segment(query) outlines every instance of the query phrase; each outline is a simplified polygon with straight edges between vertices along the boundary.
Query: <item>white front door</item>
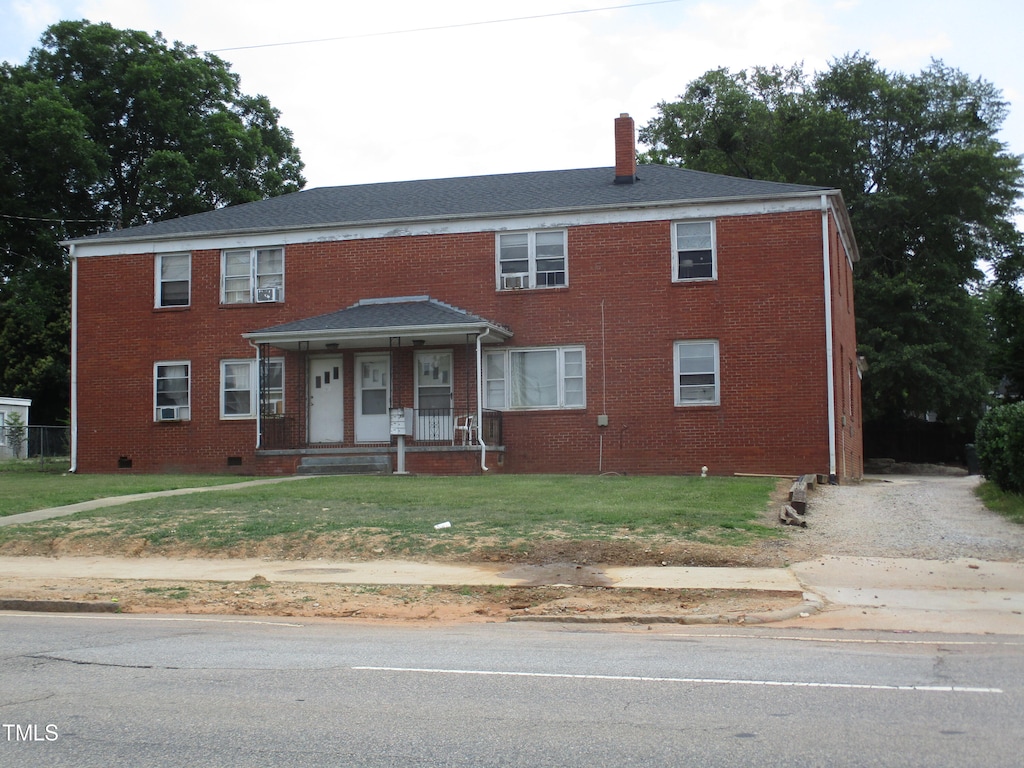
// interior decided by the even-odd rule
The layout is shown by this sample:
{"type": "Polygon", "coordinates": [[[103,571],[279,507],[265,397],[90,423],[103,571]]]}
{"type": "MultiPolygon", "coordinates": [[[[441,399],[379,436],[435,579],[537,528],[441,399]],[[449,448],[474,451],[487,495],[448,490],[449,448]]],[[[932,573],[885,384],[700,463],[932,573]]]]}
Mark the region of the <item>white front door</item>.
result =
{"type": "Polygon", "coordinates": [[[388,355],[357,355],[355,361],[355,442],[391,442],[389,412],[390,376],[388,355]]]}
{"type": "Polygon", "coordinates": [[[436,441],[451,440],[453,427],[452,412],[452,352],[418,352],[415,359],[416,381],[416,396],[415,405],[417,416],[415,430],[416,439],[422,441],[436,441]]]}
{"type": "Polygon", "coordinates": [[[309,391],[309,418],[308,441],[312,443],[342,443],[344,438],[344,425],[343,421],[344,405],[342,373],[343,358],[340,356],[310,358],[308,383],[309,391]]]}

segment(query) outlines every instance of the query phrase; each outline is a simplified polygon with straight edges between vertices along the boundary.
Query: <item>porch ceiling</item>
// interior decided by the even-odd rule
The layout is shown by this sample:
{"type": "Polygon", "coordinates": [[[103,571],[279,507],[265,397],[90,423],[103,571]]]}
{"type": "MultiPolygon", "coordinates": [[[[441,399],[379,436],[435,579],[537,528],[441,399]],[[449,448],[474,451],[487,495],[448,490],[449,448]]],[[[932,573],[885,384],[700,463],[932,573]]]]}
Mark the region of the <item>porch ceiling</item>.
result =
{"type": "Polygon", "coordinates": [[[315,351],[396,346],[447,346],[464,344],[484,334],[483,343],[502,343],[512,336],[512,331],[504,326],[426,296],[365,299],[346,309],[242,334],[250,343],[269,344],[279,349],[315,351]]]}

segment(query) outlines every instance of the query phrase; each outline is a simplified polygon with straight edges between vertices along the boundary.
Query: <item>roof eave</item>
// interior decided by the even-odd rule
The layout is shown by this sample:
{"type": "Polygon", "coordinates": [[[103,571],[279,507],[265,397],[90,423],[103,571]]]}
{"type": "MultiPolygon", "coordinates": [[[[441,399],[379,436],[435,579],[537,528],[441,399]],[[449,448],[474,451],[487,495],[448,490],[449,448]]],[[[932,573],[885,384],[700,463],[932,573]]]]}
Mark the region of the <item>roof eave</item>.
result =
{"type": "Polygon", "coordinates": [[[816,188],[811,190],[755,195],[707,197],[701,198],[682,198],[653,201],[620,202],[595,205],[566,206],[495,212],[478,212],[462,214],[338,221],[308,224],[239,228],[215,230],[196,230],[149,236],[143,235],[112,238],[82,238],[61,241],[61,245],[69,248],[136,243],[162,243],[198,238],[213,239],[274,233],[309,232],[346,228],[386,227],[410,224],[439,223],[480,219],[511,219],[527,216],[625,210],[653,209],[731,203],[757,203],[772,200],[798,199],[823,195],[840,194],[838,189],[816,188]]]}
{"type": "Polygon", "coordinates": [[[486,335],[483,343],[500,343],[512,337],[511,330],[492,323],[469,323],[414,325],[352,329],[320,329],[305,331],[260,331],[243,333],[242,337],[254,344],[269,344],[278,348],[315,351],[328,350],[327,344],[335,344],[340,348],[362,348],[380,346],[421,346],[413,341],[419,341],[449,344],[464,340],[471,336],[486,335]]]}

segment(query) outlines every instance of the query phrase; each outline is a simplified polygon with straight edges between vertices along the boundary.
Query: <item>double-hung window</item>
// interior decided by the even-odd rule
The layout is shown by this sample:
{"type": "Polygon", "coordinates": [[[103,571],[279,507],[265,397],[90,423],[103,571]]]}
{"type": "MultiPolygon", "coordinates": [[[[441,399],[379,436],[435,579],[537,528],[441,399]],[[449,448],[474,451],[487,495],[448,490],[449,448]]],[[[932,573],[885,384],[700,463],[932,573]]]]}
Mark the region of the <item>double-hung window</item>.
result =
{"type": "Polygon", "coordinates": [[[222,255],[222,304],[281,302],[284,297],[284,248],[254,248],[224,251],[222,255]]]}
{"type": "MultiPolygon", "coordinates": [[[[243,360],[225,360],[221,362],[221,419],[255,418],[261,397],[260,366],[254,358],[243,360]]],[[[264,405],[264,416],[283,413],[284,390],[283,385],[283,375],[284,363],[283,358],[270,358],[261,361],[263,372],[262,390],[264,405]]]]}
{"type": "Polygon", "coordinates": [[[585,370],[584,349],[580,347],[531,349],[507,349],[487,353],[485,361],[485,407],[498,410],[519,409],[568,409],[585,407],[585,370]]]}
{"type": "Polygon", "coordinates": [[[675,406],[701,405],[718,405],[720,401],[719,372],[719,349],[717,341],[681,341],[675,343],[674,362],[676,383],[675,388],[675,406]]]}
{"type": "Polygon", "coordinates": [[[188,306],[190,302],[190,268],[191,256],[187,254],[169,254],[157,255],[155,263],[155,275],[156,281],[155,292],[156,298],[155,307],[164,307],[188,306]]]}
{"type": "Polygon", "coordinates": [[[545,230],[523,232],[501,233],[497,234],[498,290],[504,290],[567,286],[566,230],[545,230]]]}
{"type": "Polygon", "coordinates": [[[675,223],[673,227],[673,281],[711,280],[717,278],[717,264],[715,230],[714,221],[687,221],[675,223]]]}
{"type": "Polygon", "coordinates": [[[154,368],[154,383],[155,421],[181,421],[190,419],[190,361],[173,361],[171,362],[156,362],[154,368]]]}

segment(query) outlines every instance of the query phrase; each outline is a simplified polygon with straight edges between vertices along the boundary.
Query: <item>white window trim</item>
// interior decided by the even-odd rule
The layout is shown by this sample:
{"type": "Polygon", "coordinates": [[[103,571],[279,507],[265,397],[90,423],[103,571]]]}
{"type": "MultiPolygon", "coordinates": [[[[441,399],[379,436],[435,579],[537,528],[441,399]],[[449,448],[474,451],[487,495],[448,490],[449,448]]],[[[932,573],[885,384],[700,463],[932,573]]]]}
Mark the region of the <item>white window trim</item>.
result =
{"type": "Polygon", "coordinates": [[[281,251],[282,270],[280,274],[280,284],[276,301],[267,303],[280,303],[284,301],[285,266],[285,249],[281,247],[254,247],[252,248],[234,248],[223,250],[221,254],[220,285],[220,304],[225,305],[240,305],[257,303],[258,276],[257,271],[259,251],[281,251]],[[248,253],[249,259],[249,272],[248,301],[234,302],[227,302],[227,276],[226,271],[228,254],[248,253]]]}
{"type": "Polygon", "coordinates": [[[191,360],[178,360],[176,361],[158,361],[154,363],[153,374],[153,413],[154,421],[165,421],[160,416],[159,412],[161,408],[174,407],[178,408],[178,416],[176,421],[186,421],[191,419],[191,360]],[[168,406],[162,406],[158,404],[159,388],[159,367],[185,366],[187,370],[187,400],[184,405],[168,406]]]}
{"type": "Polygon", "coordinates": [[[717,280],[718,257],[717,250],[717,228],[715,219],[673,220],[671,227],[672,261],[672,282],[677,283],[704,282],[717,280]],[[698,223],[706,223],[710,225],[712,260],[712,273],[710,277],[703,277],[683,278],[679,277],[680,259],[680,251],[678,243],[677,224],[696,224],[698,223]]]}
{"type": "Polygon", "coordinates": [[[154,308],[178,308],[191,306],[191,289],[192,285],[191,268],[191,253],[187,252],[182,253],[177,253],[157,254],[154,263],[154,278],[155,282],[154,291],[154,308]],[[162,304],[162,287],[163,283],[162,274],[162,269],[163,259],[170,257],[187,257],[188,261],[188,298],[185,304],[181,305],[177,304],[162,304]]]}
{"type": "Polygon", "coordinates": [[[673,346],[673,383],[674,403],[676,407],[714,407],[720,405],[721,397],[720,354],[720,346],[717,339],[695,339],[694,340],[676,341],[673,346]],[[683,401],[680,397],[680,385],[679,381],[680,371],[681,349],[687,346],[699,345],[697,344],[712,344],[714,348],[714,399],[706,401],[683,401]]]}
{"type": "Polygon", "coordinates": [[[538,230],[514,230],[498,232],[495,236],[495,261],[496,287],[498,291],[508,291],[524,289],[532,290],[566,288],[569,284],[569,266],[567,229],[540,229],[538,230]],[[549,234],[560,233],[562,237],[564,283],[556,285],[537,285],[537,269],[536,236],[542,234],[549,234]],[[524,273],[518,273],[503,275],[501,267],[501,237],[509,235],[528,235],[528,271],[524,273]],[[505,277],[513,278],[518,275],[522,275],[525,279],[525,284],[519,287],[505,287],[505,277]]]}
{"type": "Polygon", "coordinates": [[[528,411],[579,410],[586,408],[586,356],[585,347],[581,345],[555,347],[512,347],[500,350],[487,351],[486,357],[502,355],[503,374],[502,385],[504,402],[499,407],[487,400],[487,383],[500,380],[486,378],[486,364],[484,373],[485,379],[484,383],[486,408],[507,411],[528,411]],[[557,351],[557,404],[548,406],[519,406],[511,404],[511,388],[508,383],[511,367],[511,358],[515,353],[557,351]],[[582,402],[578,404],[566,404],[566,371],[565,354],[577,352],[581,355],[582,376],[573,378],[582,378],[582,402]]]}
{"type": "Polygon", "coordinates": [[[251,358],[233,359],[225,359],[220,361],[220,383],[219,388],[220,416],[221,420],[235,421],[240,420],[252,420],[256,418],[259,406],[260,389],[259,384],[259,366],[258,362],[265,362],[269,364],[280,364],[282,371],[282,386],[279,412],[283,413],[284,407],[284,357],[272,357],[262,361],[251,358]],[[231,365],[241,365],[246,363],[250,368],[250,412],[243,414],[227,414],[225,409],[226,403],[226,366],[231,365]]]}

